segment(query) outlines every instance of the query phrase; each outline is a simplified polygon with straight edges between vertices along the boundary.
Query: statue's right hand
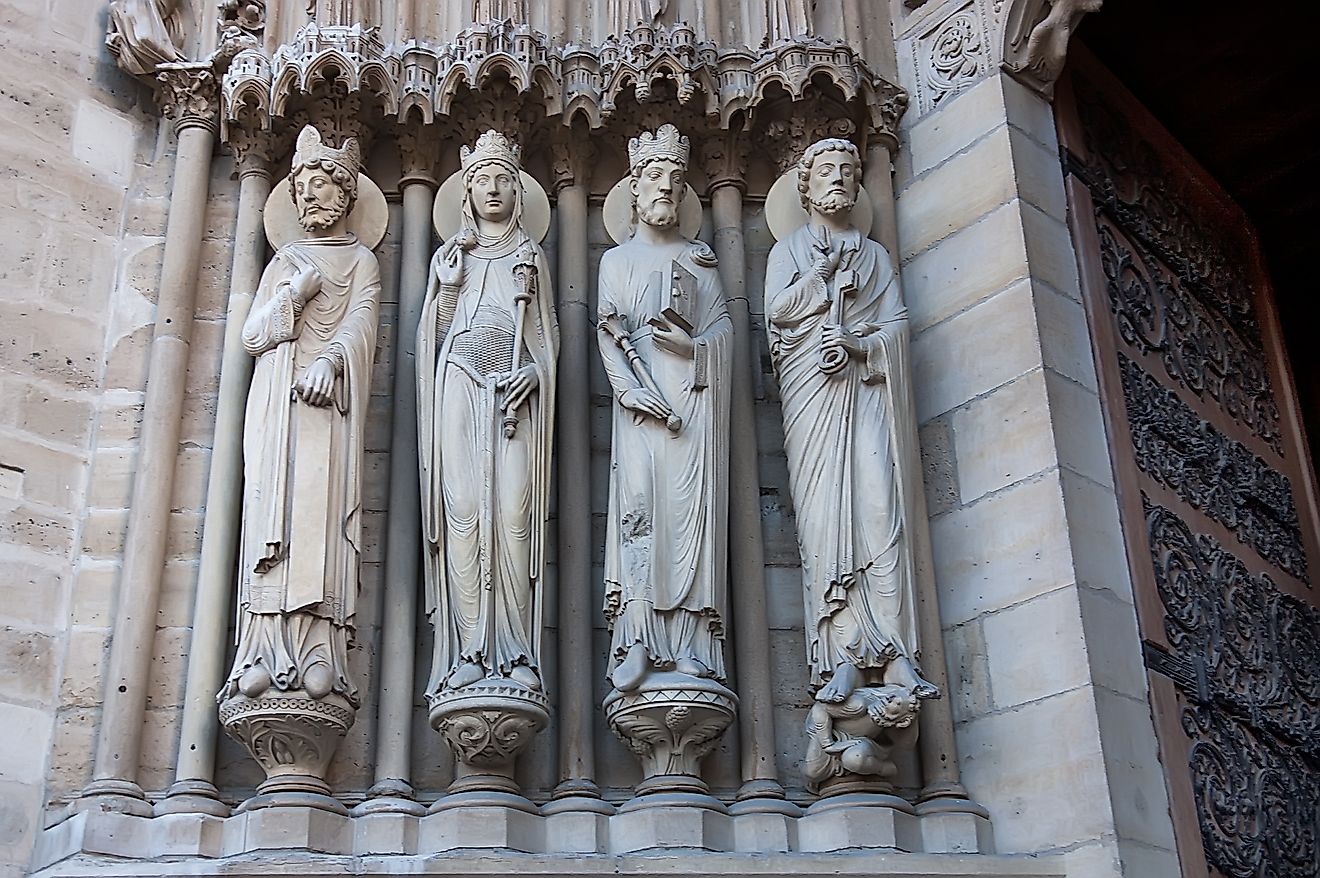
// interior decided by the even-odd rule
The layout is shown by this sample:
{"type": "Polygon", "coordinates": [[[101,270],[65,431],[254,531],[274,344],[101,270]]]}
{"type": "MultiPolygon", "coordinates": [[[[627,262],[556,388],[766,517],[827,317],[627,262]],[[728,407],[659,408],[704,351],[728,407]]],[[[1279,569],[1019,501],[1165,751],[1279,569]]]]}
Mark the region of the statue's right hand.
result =
{"type": "Polygon", "coordinates": [[[322,283],[322,274],[314,267],[308,266],[301,269],[290,281],[293,297],[300,307],[304,306],[321,291],[322,283]]]}
{"type": "Polygon", "coordinates": [[[620,402],[627,409],[654,417],[665,422],[673,413],[669,405],[655,393],[645,388],[634,388],[626,391],[621,395],[620,402]]]}
{"type": "Polygon", "coordinates": [[[438,280],[441,285],[449,287],[456,287],[461,285],[464,272],[464,249],[460,245],[459,236],[455,235],[443,246],[435,261],[435,268],[438,280]]]}
{"type": "Polygon", "coordinates": [[[843,243],[836,238],[830,241],[829,248],[817,257],[813,264],[813,271],[824,280],[829,280],[834,274],[842,261],[843,253],[843,243]]]}

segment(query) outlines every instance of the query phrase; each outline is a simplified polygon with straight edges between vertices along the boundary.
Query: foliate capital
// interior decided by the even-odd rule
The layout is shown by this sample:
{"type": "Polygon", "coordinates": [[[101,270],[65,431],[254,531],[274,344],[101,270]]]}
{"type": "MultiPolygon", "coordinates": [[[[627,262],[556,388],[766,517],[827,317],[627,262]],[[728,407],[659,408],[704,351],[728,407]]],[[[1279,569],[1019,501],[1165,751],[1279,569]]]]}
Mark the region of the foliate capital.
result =
{"type": "Polygon", "coordinates": [[[577,184],[589,184],[592,165],[596,155],[596,150],[593,144],[583,138],[575,140],[566,134],[551,144],[551,168],[553,179],[553,188],[556,193],[563,188],[577,184]]]}
{"type": "Polygon", "coordinates": [[[204,127],[217,130],[220,104],[219,85],[210,62],[181,62],[173,64],[162,64],[157,67],[156,101],[163,115],[174,120],[176,130],[181,131],[189,127],[204,127]]]}
{"type": "Polygon", "coordinates": [[[703,168],[707,179],[707,194],[712,193],[723,186],[732,185],[745,192],[747,187],[745,178],[749,151],[748,146],[734,131],[715,135],[705,140],[702,145],[703,168]]]}

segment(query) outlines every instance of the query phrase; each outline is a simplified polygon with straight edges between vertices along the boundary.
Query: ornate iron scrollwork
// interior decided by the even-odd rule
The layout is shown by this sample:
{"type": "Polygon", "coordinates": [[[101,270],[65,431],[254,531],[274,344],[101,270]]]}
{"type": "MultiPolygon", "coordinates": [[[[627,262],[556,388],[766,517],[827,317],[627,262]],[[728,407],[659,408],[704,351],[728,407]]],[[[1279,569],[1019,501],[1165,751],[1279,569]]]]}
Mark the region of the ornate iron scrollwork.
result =
{"type": "Polygon", "coordinates": [[[1320,663],[1320,610],[1280,591],[1266,575],[1253,576],[1240,560],[1209,536],[1195,533],[1173,512],[1150,501],[1143,492],[1142,499],[1158,594],[1164,608],[1164,627],[1170,650],[1147,644],[1147,666],[1172,680],[1179,694],[1182,727],[1191,742],[1188,765],[1207,862],[1231,878],[1315,878],[1320,875],[1320,663]]]}
{"type": "Polygon", "coordinates": [[[1214,231],[1210,223],[1189,206],[1197,201],[1170,182],[1181,177],[1163,166],[1151,146],[1135,136],[1124,120],[1078,82],[1078,101],[1090,159],[1069,151],[1066,157],[1068,169],[1086,185],[1092,195],[1109,304],[1123,342],[1141,354],[1157,353],[1170,379],[1200,397],[1211,396],[1227,415],[1259,436],[1276,453],[1283,457],[1279,409],[1272,390],[1252,289],[1241,268],[1246,257],[1214,231]]]}
{"type": "Polygon", "coordinates": [[[1289,478],[1275,470],[1241,443],[1228,438],[1129,358],[1118,353],[1128,422],[1137,466],[1157,482],[1177,492],[1183,500],[1233,531],[1238,540],[1254,549],[1265,560],[1305,582],[1309,582],[1308,564],[1289,478]]]}

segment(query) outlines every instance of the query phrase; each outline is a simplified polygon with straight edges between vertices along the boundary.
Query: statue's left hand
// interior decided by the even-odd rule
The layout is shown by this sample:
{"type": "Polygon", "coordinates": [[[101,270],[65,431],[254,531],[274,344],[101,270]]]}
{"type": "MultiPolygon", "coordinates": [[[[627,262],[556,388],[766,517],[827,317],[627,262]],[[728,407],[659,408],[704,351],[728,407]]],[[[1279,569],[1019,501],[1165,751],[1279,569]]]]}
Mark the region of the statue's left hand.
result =
{"type": "Polygon", "coordinates": [[[826,349],[833,348],[842,348],[851,358],[860,359],[864,357],[865,353],[859,336],[839,324],[828,324],[822,328],[822,347],[826,349]]]}
{"type": "Polygon", "coordinates": [[[539,378],[534,365],[528,364],[501,382],[499,386],[506,393],[503,409],[506,413],[515,412],[528,398],[539,385],[539,378]]]}
{"type": "Polygon", "coordinates": [[[656,346],[665,351],[691,360],[695,353],[695,339],[681,327],[665,319],[661,318],[653,327],[653,336],[656,346]]]}
{"type": "Polygon", "coordinates": [[[334,366],[327,360],[319,358],[312,362],[296,386],[297,390],[305,402],[313,406],[323,407],[331,403],[333,387],[335,376],[334,366]]]}

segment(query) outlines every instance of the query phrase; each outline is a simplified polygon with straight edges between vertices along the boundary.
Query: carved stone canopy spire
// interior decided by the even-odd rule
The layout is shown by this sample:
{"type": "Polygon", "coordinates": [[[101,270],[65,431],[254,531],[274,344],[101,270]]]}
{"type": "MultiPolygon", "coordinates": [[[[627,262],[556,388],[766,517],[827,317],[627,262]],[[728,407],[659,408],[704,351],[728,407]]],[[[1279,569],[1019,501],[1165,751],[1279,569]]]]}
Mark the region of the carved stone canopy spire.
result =
{"type": "Polygon", "coordinates": [[[653,161],[664,159],[673,161],[686,167],[689,161],[690,149],[689,139],[679,133],[678,129],[672,124],[664,124],[655,132],[642,132],[639,136],[629,139],[628,149],[630,169],[635,170],[653,161]]]}
{"type": "Polygon", "coordinates": [[[343,147],[335,149],[324,142],[318,130],[313,125],[308,125],[303,128],[297,139],[292,165],[295,168],[325,161],[342,167],[356,178],[361,170],[361,152],[357,139],[352,136],[346,139],[343,147]]]}

